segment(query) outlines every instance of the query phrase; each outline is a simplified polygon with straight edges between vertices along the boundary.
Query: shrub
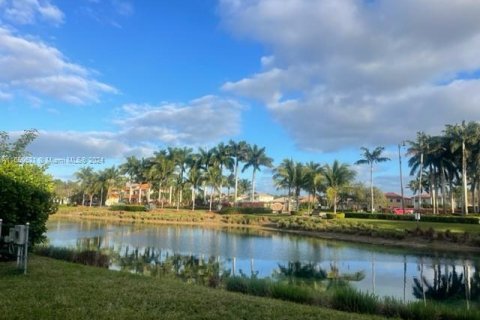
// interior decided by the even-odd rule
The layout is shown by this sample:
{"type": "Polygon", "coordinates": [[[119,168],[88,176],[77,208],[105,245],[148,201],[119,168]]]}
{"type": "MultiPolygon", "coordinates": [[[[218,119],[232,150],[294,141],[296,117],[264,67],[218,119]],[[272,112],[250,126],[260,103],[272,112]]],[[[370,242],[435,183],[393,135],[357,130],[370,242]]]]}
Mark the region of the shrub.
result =
{"type": "Polygon", "coordinates": [[[327,212],[326,215],[327,219],[334,219],[336,218],[336,214],[331,212],[327,212]]]}
{"type": "Polygon", "coordinates": [[[274,283],[271,287],[271,297],[283,300],[291,301],[301,303],[311,304],[314,300],[315,296],[311,289],[304,287],[287,283],[277,282],[279,283],[274,283]]]}
{"type": "Polygon", "coordinates": [[[225,207],[221,209],[219,213],[222,214],[268,214],[272,213],[272,209],[264,207],[225,207]]]}
{"type": "Polygon", "coordinates": [[[47,246],[37,246],[34,251],[37,254],[60,260],[88,265],[92,266],[108,268],[110,259],[108,255],[96,250],[79,250],[61,247],[47,246]]]}
{"type": "Polygon", "coordinates": [[[30,223],[29,232],[29,242],[33,244],[38,243],[45,239],[46,228],[46,224],[49,215],[55,213],[57,209],[57,205],[54,201],[54,188],[51,176],[46,174],[44,168],[31,164],[20,164],[16,162],[0,159],[0,217],[3,221],[2,228],[2,234],[7,234],[7,228],[13,227],[13,225],[30,223]]]}
{"type": "Polygon", "coordinates": [[[345,213],[337,213],[336,216],[337,219],[345,219],[345,213]]]}
{"type": "Polygon", "coordinates": [[[117,205],[113,205],[109,207],[109,210],[114,211],[121,211],[136,212],[140,212],[147,211],[146,207],[141,205],[134,205],[121,204],[117,205]]]}
{"type": "MultiPolygon", "coordinates": [[[[469,216],[456,216],[434,215],[428,215],[424,214],[426,215],[421,215],[421,221],[429,222],[452,223],[478,224],[480,224],[480,220],[479,217],[469,216]]],[[[393,220],[415,221],[414,215],[404,214],[406,215],[397,215],[389,213],[364,213],[352,212],[345,213],[345,218],[368,219],[393,220]]]]}

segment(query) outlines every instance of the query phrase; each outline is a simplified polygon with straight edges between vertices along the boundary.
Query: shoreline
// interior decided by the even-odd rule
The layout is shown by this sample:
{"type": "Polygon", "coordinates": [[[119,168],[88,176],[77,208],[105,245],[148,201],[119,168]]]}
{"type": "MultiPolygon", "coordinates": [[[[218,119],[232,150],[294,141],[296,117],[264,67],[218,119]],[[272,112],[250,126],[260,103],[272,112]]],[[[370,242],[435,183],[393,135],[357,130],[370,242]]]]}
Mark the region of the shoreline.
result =
{"type": "MultiPolygon", "coordinates": [[[[227,223],[216,220],[210,221],[177,221],[165,219],[143,219],[125,218],[113,215],[107,216],[98,216],[85,214],[67,213],[57,213],[50,216],[48,220],[90,220],[126,223],[132,223],[150,225],[181,225],[202,226],[214,228],[222,227],[241,228],[246,228],[273,232],[277,232],[328,240],[334,240],[365,245],[382,246],[386,248],[413,249],[421,251],[430,250],[434,250],[438,252],[452,253],[452,252],[480,254],[480,247],[476,247],[463,244],[446,241],[431,241],[415,237],[409,240],[388,239],[386,238],[327,231],[312,231],[281,228],[277,227],[271,222],[259,224],[249,224],[227,223]]],[[[215,217],[213,213],[210,215],[215,217]]]]}

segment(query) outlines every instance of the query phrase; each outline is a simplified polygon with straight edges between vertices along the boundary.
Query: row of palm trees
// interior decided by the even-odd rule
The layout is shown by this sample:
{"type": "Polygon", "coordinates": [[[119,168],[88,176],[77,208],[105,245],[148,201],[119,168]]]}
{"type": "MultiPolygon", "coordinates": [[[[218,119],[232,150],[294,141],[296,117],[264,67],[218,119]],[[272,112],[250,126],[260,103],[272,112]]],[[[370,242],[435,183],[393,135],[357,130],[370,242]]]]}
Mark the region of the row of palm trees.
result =
{"type": "MultiPolygon", "coordinates": [[[[133,185],[147,183],[157,191],[157,201],[163,205],[165,201],[164,196],[167,189],[169,196],[168,203],[172,204],[172,195],[174,194],[177,210],[185,201],[184,193],[187,189],[191,196],[192,209],[195,209],[196,198],[199,191],[203,191],[203,200],[207,201],[207,193],[209,189],[210,209],[211,210],[214,197],[223,200],[223,189],[227,188],[229,197],[231,187],[234,188],[233,202],[237,202],[239,193],[250,191],[250,200],[254,201],[256,173],[264,167],[272,167],[273,160],[265,154],[265,149],[255,145],[250,145],[243,141],[229,141],[228,144],[221,143],[210,149],[199,148],[196,153],[190,148],[169,147],[154,153],[152,157],[139,159],[134,156],[128,157],[125,162],[117,168],[114,167],[95,173],[92,168],[82,168],[76,174],[82,190],[90,199],[90,205],[94,196],[103,186],[108,198],[112,189],[128,182],[130,187],[128,200],[132,203],[133,185]],[[239,171],[245,172],[250,169],[252,173],[251,181],[244,179],[239,179],[239,171]]],[[[146,201],[150,202],[150,192],[146,192],[146,201]]]]}
{"type": "Polygon", "coordinates": [[[438,213],[442,207],[443,212],[447,212],[447,203],[450,202],[450,210],[454,212],[455,196],[456,191],[461,191],[463,213],[468,215],[468,193],[470,189],[474,213],[478,211],[480,204],[480,197],[477,197],[477,193],[480,189],[480,124],[476,122],[464,122],[460,124],[446,125],[441,135],[428,135],[423,132],[418,132],[415,140],[409,142],[409,147],[407,153],[410,157],[408,163],[411,168],[411,175],[418,177],[410,182],[411,189],[420,194],[424,190],[430,193],[431,197],[433,212],[438,213]],[[449,195],[449,201],[446,200],[449,195]]]}
{"type": "MultiPolygon", "coordinates": [[[[256,174],[264,167],[273,168],[273,160],[265,154],[265,149],[242,141],[230,141],[226,144],[221,143],[210,149],[199,148],[196,153],[190,148],[167,148],[159,151],[149,158],[128,157],[122,165],[95,172],[90,168],[82,168],[76,175],[84,194],[92,201],[93,195],[100,194],[100,198],[108,197],[112,189],[125,184],[125,178],[129,183],[148,183],[156,189],[159,202],[164,203],[164,196],[168,191],[170,204],[174,193],[177,209],[185,201],[184,192],[189,192],[193,209],[198,192],[203,193],[203,202],[207,200],[209,190],[210,208],[214,199],[224,200],[223,189],[228,189],[228,198],[233,187],[233,203],[237,202],[240,189],[250,191],[250,201],[254,201],[256,178],[256,174]],[[239,173],[251,169],[251,180],[239,179],[239,173]]],[[[480,206],[480,197],[475,196],[480,187],[480,124],[472,122],[446,126],[442,135],[431,136],[419,131],[415,140],[408,141],[408,163],[411,169],[410,174],[415,177],[408,186],[418,195],[425,191],[430,193],[434,213],[438,213],[441,205],[445,213],[448,201],[453,213],[456,192],[462,191],[462,206],[464,214],[468,214],[468,187],[470,187],[472,201],[475,212],[480,206]]],[[[322,165],[315,162],[302,163],[289,159],[284,159],[273,171],[273,177],[276,188],[286,190],[289,200],[292,196],[297,204],[301,192],[306,192],[314,199],[323,193],[336,211],[339,195],[355,179],[355,171],[347,164],[335,161],[331,164],[322,165]]],[[[362,158],[355,162],[356,165],[370,165],[370,196],[369,207],[372,212],[375,207],[373,173],[375,164],[391,160],[383,155],[384,147],[377,147],[372,150],[362,147],[362,158]]],[[[131,203],[132,197],[131,189],[128,196],[131,203]]]]}

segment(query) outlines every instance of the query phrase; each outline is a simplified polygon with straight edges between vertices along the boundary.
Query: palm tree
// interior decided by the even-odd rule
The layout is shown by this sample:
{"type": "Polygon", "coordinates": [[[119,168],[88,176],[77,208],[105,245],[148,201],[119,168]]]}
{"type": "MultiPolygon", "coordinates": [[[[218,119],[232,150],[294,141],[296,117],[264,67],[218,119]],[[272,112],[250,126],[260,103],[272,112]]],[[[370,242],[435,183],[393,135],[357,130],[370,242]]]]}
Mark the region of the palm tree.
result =
{"type": "Polygon", "coordinates": [[[123,174],[127,174],[129,177],[129,203],[133,202],[132,201],[132,196],[133,192],[132,188],[132,184],[137,182],[139,174],[141,163],[135,156],[131,156],[126,158],[126,162],[120,165],[120,172],[123,174]]]}
{"type": "Polygon", "coordinates": [[[90,199],[90,204],[89,202],[90,207],[92,205],[93,197],[95,193],[95,174],[92,167],[82,167],[84,168],[80,168],[80,170],[75,173],[76,178],[80,185],[80,189],[81,189],[83,194],[82,201],[82,206],[85,205],[85,195],[88,195],[90,199]]]}
{"type": "Polygon", "coordinates": [[[471,143],[472,141],[478,134],[479,129],[477,124],[473,122],[469,122],[467,125],[464,120],[461,125],[446,125],[445,133],[450,139],[450,146],[452,153],[461,150],[462,185],[463,191],[463,212],[466,216],[468,213],[467,178],[467,159],[468,155],[467,144],[471,143]]]}
{"type": "Polygon", "coordinates": [[[189,159],[188,164],[189,170],[187,176],[187,182],[191,185],[192,199],[192,211],[196,210],[195,209],[196,193],[196,188],[205,180],[205,176],[203,175],[202,168],[202,160],[199,154],[193,154],[189,159]]]}
{"type": "Polygon", "coordinates": [[[337,203],[337,197],[339,192],[342,188],[350,183],[355,177],[355,171],[350,169],[349,165],[345,164],[340,164],[336,159],[331,166],[327,164],[323,169],[323,175],[325,179],[325,184],[326,186],[332,194],[334,210],[334,213],[336,213],[337,203]]]}
{"type": "MultiPolygon", "coordinates": [[[[199,148],[199,155],[200,159],[199,160],[204,171],[207,172],[210,166],[214,163],[215,159],[215,150],[214,148],[208,149],[199,148]]],[[[203,182],[203,192],[204,204],[206,204],[207,198],[207,189],[206,185],[207,181],[205,179],[203,182]]]]}
{"type": "Polygon", "coordinates": [[[186,172],[188,165],[189,159],[192,154],[192,149],[187,147],[181,148],[173,148],[169,147],[168,150],[169,157],[173,160],[176,166],[177,172],[177,178],[176,182],[177,190],[177,210],[179,210],[180,204],[182,202],[183,194],[183,190],[185,182],[185,178],[184,176],[186,172]]]}
{"type": "Polygon", "coordinates": [[[378,163],[389,161],[390,159],[386,157],[382,157],[381,155],[385,148],[380,146],[371,151],[367,147],[362,147],[359,149],[363,150],[363,155],[362,153],[363,158],[355,162],[356,165],[366,164],[370,165],[370,179],[371,207],[371,212],[374,213],[374,204],[373,181],[373,164],[378,163]]]}
{"type": "Polygon", "coordinates": [[[222,176],[222,182],[220,185],[220,198],[222,198],[222,191],[224,182],[228,184],[228,183],[223,175],[223,169],[225,168],[230,171],[233,170],[234,165],[234,161],[230,154],[230,150],[228,145],[226,145],[222,142],[217,145],[214,149],[214,153],[213,157],[214,157],[216,164],[217,162],[220,166],[220,172],[222,176]]]}
{"type": "MultiPolygon", "coordinates": [[[[318,163],[310,161],[305,165],[306,173],[306,187],[311,197],[314,202],[316,198],[317,192],[321,187],[323,179],[322,170],[322,166],[318,163]]],[[[309,203],[309,210],[312,211],[311,203],[309,203]]]]}
{"type": "Polygon", "coordinates": [[[252,167],[252,190],[251,194],[250,201],[254,202],[255,186],[255,174],[257,170],[260,171],[260,167],[263,166],[271,168],[273,163],[273,159],[269,157],[265,154],[265,147],[261,148],[256,145],[249,146],[245,160],[246,162],[241,172],[243,172],[250,167],[252,167]]]}
{"type": "MultiPolygon", "coordinates": [[[[99,173],[100,175],[100,179],[102,182],[101,189],[105,188],[107,192],[105,199],[106,201],[110,196],[113,188],[117,188],[123,186],[124,180],[121,175],[119,169],[118,169],[114,166],[112,166],[112,167],[104,169],[99,173]]],[[[103,191],[100,203],[102,206],[104,202],[105,202],[103,198],[103,191]]]]}
{"type": "Polygon", "coordinates": [[[207,171],[206,174],[206,178],[211,187],[210,200],[209,211],[212,211],[212,207],[213,199],[215,196],[215,190],[219,190],[219,186],[222,181],[222,177],[221,175],[219,166],[210,166],[207,171]]]}
{"type": "Polygon", "coordinates": [[[229,142],[229,153],[234,160],[234,165],[235,187],[234,202],[236,206],[238,194],[238,175],[239,163],[245,160],[248,148],[248,144],[245,141],[235,142],[231,139],[229,142]]]}
{"type": "Polygon", "coordinates": [[[158,196],[157,200],[161,205],[162,209],[164,207],[164,203],[162,195],[162,191],[172,177],[175,169],[175,164],[173,160],[169,157],[166,150],[161,150],[154,153],[154,157],[150,161],[151,164],[148,175],[151,180],[155,181],[158,187],[158,196]]]}
{"type": "Polygon", "coordinates": [[[291,159],[284,159],[280,165],[274,169],[273,179],[277,189],[283,188],[288,190],[288,196],[287,211],[291,211],[290,204],[291,192],[294,187],[295,183],[295,177],[296,163],[291,159]]]}
{"type": "Polygon", "coordinates": [[[252,191],[252,185],[250,180],[248,179],[239,179],[238,182],[238,191],[240,195],[247,194],[252,191]]]}

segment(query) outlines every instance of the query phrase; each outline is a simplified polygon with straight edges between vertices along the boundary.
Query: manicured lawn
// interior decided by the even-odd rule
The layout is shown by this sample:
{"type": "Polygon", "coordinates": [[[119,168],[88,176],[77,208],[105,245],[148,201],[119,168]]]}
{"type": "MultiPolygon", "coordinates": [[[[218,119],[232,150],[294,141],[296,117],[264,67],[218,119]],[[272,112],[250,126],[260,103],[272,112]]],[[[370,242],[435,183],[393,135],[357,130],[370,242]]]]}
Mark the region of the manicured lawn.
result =
{"type": "MultiPolygon", "coordinates": [[[[345,221],[369,224],[374,226],[378,229],[392,230],[403,231],[406,229],[415,229],[417,226],[417,222],[413,221],[387,220],[363,219],[350,218],[345,221]]],[[[419,228],[426,229],[432,228],[436,231],[440,231],[445,232],[448,228],[452,232],[456,232],[461,233],[468,232],[474,234],[480,234],[480,225],[469,224],[451,223],[428,222],[424,222],[420,221],[418,224],[419,228]]]]}
{"type": "Polygon", "coordinates": [[[161,319],[331,319],[381,319],[377,317],[352,314],[276,300],[248,296],[184,283],[178,280],[153,278],[80,265],[36,256],[32,256],[29,265],[29,273],[26,277],[16,271],[13,263],[0,263],[0,316],[10,319],[161,319]]]}

